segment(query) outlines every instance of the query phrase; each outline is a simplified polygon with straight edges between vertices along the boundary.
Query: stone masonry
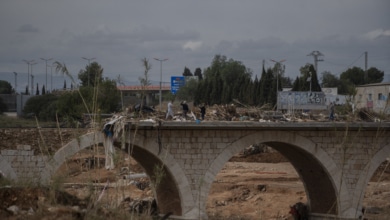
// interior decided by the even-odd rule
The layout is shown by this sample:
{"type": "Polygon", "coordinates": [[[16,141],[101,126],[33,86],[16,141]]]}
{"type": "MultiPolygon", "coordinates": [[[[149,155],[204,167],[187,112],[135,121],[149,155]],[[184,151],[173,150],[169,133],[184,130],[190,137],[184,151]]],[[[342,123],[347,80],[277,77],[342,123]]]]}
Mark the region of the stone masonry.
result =
{"type": "MultiPolygon", "coordinates": [[[[145,122],[131,124],[130,128],[123,132],[125,143],[114,143],[118,149],[125,147],[126,152],[131,149],[132,157],[137,160],[151,179],[156,175],[156,167],[160,167],[164,177],[156,189],[156,197],[158,201],[159,207],[162,212],[173,212],[175,218],[182,219],[207,219],[206,208],[207,196],[215,177],[230,158],[251,144],[265,144],[275,149],[288,159],[297,171],[304,183],[309,204],[311,219],[357,219],[361,213],[361,207],[364,191],[370,178],[381,163],[390,157],[390,123],[337,123],[333,122],[325,123],[269,123],[247,122],[203,122],[199,124],[188,122],[167,122],[159,123],[145,122]]],[[[0,169],[5,176],[20,181],[29,180],[27,173],[33,170],[37,177],[30,180],[40,180],[42,184],[47,184],[51,177],[66,159],[83,149],[93,145],[102,143],[104,138],[101,132],[91,132],[80,136],[68,142],[50,157],[42,156],[34,157],[34,152],[27,146],[19,146],[16,150],[8,149],[1,149],[0,162],[0,169]]]]}

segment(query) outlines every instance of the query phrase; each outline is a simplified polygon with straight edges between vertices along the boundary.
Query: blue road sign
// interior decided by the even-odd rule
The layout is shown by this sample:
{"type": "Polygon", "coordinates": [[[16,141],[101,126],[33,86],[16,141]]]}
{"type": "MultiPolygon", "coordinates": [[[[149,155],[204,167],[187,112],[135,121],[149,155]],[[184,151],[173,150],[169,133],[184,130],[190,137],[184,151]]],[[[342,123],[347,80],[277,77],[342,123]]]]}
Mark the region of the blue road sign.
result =
{"type": "Polygon", "coordinates": [[[171,76],[171,90],[172,94],[176,94],[176,93],[179,89],[180,87],[185,85],[185,77],[183,76],[171,76]]]}

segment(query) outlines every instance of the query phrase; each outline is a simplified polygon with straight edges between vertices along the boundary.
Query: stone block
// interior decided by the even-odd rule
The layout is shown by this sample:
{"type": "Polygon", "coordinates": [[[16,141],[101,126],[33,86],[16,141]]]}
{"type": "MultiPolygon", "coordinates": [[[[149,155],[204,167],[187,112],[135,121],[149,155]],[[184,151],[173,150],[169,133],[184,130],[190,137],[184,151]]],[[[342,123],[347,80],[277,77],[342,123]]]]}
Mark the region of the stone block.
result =
{"type": "Polygon", "coordinates": [[[30,150],[31,150],[31,146],[29,145],[17,145],[17,150],[27,150],[25,151],[30,150]]]}

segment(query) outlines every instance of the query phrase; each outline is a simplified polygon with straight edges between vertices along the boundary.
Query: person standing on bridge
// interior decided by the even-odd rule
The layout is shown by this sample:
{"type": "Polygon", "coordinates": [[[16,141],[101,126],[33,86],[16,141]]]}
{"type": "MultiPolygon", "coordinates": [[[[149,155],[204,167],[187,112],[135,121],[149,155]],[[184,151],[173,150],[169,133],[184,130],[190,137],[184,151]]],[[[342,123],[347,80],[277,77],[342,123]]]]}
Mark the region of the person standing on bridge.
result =
{"type": "Polygon", "coordinates": [[[329,108],[330,111],[329,120],[333,121],[334,119],[334,107],[335,107],[333,102],[331,102],[329,108]]]}
{"type": "Polygon", "coordinates": [[[187,114],[189,110],[189,108],[186,102],[187,101],[182,101],[181,103],[183,112],[183,116],[186,120],[187,118],[187,114]]]}
{"type": "Polygon", "coordinates": [[[172,118],[174,117],[173,106],[172,102],[170,101],[169,100],[167,107],[167,111],[166,118],[167,120],[170,115],[172,118]]]}
{"type": "Polygon", "coordinates": [[[204,103],[199,106],[201,114],[202,121],[203,119],[204,121],[204,117],[206,112],[205,104],[204,103]]]}

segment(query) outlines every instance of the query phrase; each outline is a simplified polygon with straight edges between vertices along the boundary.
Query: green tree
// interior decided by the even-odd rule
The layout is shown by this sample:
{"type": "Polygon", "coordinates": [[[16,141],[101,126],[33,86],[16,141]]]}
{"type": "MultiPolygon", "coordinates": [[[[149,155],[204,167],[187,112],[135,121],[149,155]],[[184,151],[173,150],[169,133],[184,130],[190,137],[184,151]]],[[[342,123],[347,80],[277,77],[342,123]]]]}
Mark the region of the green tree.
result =
{"type": "Polygon", "coordinates": [[[39,90],[39,86],[37,82],[36,90],[36,94],[34,94],[38,96],[40,94],[39,90]]]}
{"type": "Polygon", "coordinates": [[[176,97],[180,100],[194,101],[195,99],[195,95],[194,91],[196,91],[198,86],[198,81],[194,79],[191,79],[185,82],[187,83],[179,89],[176,94],[176,97]]]}
{"type": "Polygon", "coordinates": [[[202,71],[201,68],[196,68],[195,73],[194,71],[194,76],[198,76],[198,79],[201,80],[203,79],[202,71]]]}
{"type": "Polygon", "coordinates": [[[11,85],[8,81],[0,80],[0,94],[12,94],[13,90],[12,86],[11,85]]]}
{"type": "Polygon", "coordinates": [[[8,109],[7,105],[6,105],[1,97],[0,98],[0,114],[1,114],[7,111],[8,109]]]}
{"type": "Polygon", "coordinates": [[[193,75],[190,70],[191,69],[189,69],[186,67],[185,67],[182,75],[185,76],[193,76],[193,75]]]}
{"type": "Polygon", "coordinates": [[[322,86],[325,87],[329,87],[327,88],[334,87],[338,87],[340,84],[340,79],[336,76],[331,73],[332,72],[325,71],[322,76],[322,86]]]}
{"type": "MultiPolygon", "coordinates": [[[[111,113],[119,110],[120,100],[120,94],[117,89],[115,80],[105,79],[101,78],[103,74],[103,69],[99,68],[99,72],[94,75],[95,79],[92,80],[94,86],[82,86],[77,90],[72,91],[67,93],[59,100],[58,109],[59,114],[63,117],[80,118],[83,113],[91,113],[91,108],[93,113],[111,113]]],[[[56,68],[56,72],[59,72],[69,77],[74,85],[76,83],[74,79],[67,69],[66,65],[56,61],[54,64],[56,68]]],[[[96,66],[101,66],[97,64],[96,66]]]]}
{"type": "Polygon", "coordinates": [[[276,102],[276,81],[275,76],[271,68],[269,68],[266,72],[263,68],[262,76],[260,80],[260,89],[261,87],[260,94],[261,94],[260,99],[260,105],[269,104],[274,105],[276,102]]]}
{"type": "Polygon", "coordinates": [[[300,68],[300,70],[301,74],[299,78],[299,82],[294,82],[293,85],[293,90],[291,91],[314,91],[318,92],[322,91],[318,81],[317,73],[316,72],[313,65],[309,64],[306,64],[306,65],[300,68]]]}
{"type": "Polygon", "coordinates": [[[40,120],[47,121],[54,121],[57,119],[56,118],[57,101],[60,97],[52,94],[45,94],[47,95],[38,96],[34,96],[29,99],[26,103],[23,110],[24,115],[26,115],[32,113],[40,120]]]}
{"type": "MultiPolygon", "coordinates": [[[[146,95],[145,96],[146,92],[148,86],[151,85],[148,75],[148,73],[150,70],[152,66],[147,58],[143,58],[141,61],[142,65],[144,68],[144,73],[143,77],[139,77],[139,80],[142,88],[141,95],[141,108],[142,110],[142,106],[146,103],[143,103],[147,100],[144,100],[146,95]]],[[[142,111],[139,112],[142,114],[142,111]]]]}
{"type": "Polygon", "coordinates": [[[95,86],[100,83],[103,79],[103,69],[97,62],[93,62],[88,65],[86,65],[85,69],[83,69],[79,71],[78,78],[81,82],[81,86],[95,86]]]}
{"type": "MultiPolygon", "coordinates": [[[[213,60],[210,67],[206,68],[204,72],[204,79],[205,83],[202,84],[202,90],[197,92],[203,93],[202,97],[206,97],[208,93],[209,95],[208,99],[203,102],[212,104],[216,104],[227,103],[231,102],[235,98],[240,98],[241,87],[243,86],[247,79],[251,80],[251,76],[252,74],[251,70],[246,68],[240,61],[236,61],[232,59],[227,60],[226,56],[216,55],[213,60]]],[[[199,103],[200,100],[195,100],[199,103]]],[[[195,95],[195,97],[201,97],[196,95],[195,95]]]]}
{"type": "Polygon", "coordinates": [[[340,78],[342,81],[351,83],[354,85],[363,85],[364,83],[364,72],[361,68],[357,67],[352,67],[354,68],[349,68],[349,69],[342,73],[341,72],[340,78]]]}
{"type": "Polygon", "coordinates": [[[282,76],[280,77],[281,85],[281,90],[284,88],[291,88],[292,86],[292,79],[289,77],[282,76]]]}
{"type": "Polygon", "coordinates": [[[379,83],[383,81],[384,77],[384,71],[381,71],[374,67],[372,67],[367,70],[367,75],[366,84],[375,83],[379,83]]]}

